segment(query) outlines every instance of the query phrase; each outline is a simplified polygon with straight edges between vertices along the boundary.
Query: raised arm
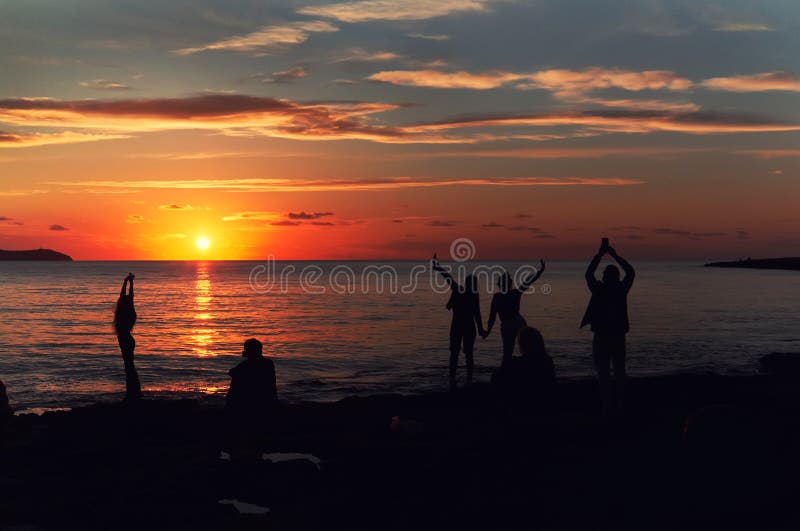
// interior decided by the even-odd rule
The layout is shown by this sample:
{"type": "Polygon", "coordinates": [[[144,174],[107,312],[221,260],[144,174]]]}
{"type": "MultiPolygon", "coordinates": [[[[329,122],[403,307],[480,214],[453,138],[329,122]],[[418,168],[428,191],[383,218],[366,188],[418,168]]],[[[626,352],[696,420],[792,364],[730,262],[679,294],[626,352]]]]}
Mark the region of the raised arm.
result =
{"type": "Polygon", "coordinates": [[[631,287],[635,277],[635,271],[631,264],[623,258],[617,254],[613,248],[609,248],[609,253],[621,267],[625,273],[625,276],[622,280],[622,282],[628,290],[631,287]]]}
{"type": "Polygon", "coordinates": [[[431,265],[433,270],[439,272],[446,280],[451,287],[455,286],[454,285],[454,280],[448,271],[440,265],[437,257],[436,252],[432,258],[431,265]]]}
{"type": "Polygon", "coordinates": [[[603,251],[602,250],[596,254],[591,261],[585,273],[585,278],[588,286],[591,291],[598,285],[599,281],[596,279],[595,274],[603,255],[603,251]]]}
{"type": "Polygon", "coordinates": [[[130,272],[129,275],[125,278],[120,292],[120,297],[128,295],[132,300],[134,293],[134,280],[135,276],[130,272]]]}
{"type": "Polygon", "coordinates": [[[545,270],[545,264],[544,260],[540,260],[540,267],[535,274],[531,274],[524,280],[520,286],[520,291],[525,291],[542,275],[545,270]]]}

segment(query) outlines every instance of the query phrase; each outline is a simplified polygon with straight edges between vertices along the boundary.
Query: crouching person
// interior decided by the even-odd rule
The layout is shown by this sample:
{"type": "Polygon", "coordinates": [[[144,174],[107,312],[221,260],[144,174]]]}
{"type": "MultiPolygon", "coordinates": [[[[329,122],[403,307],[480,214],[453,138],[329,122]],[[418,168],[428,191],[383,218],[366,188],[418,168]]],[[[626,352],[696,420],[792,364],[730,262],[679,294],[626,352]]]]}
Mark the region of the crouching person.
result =
{"type": "Polygon", "coordinates": [[[552,358],[547,354],[543,338],[538,329],[528,326],[524,326],[519,331],[517,339],[521,356],[510,358],[506,364],[496,371],[492,378],[492,383],[498,393],[511,408],[519,412],[543,412],[547,407],[555,386],[555,372],[552,358]]]}
{"type": "Polygon", "coordinates": [[[265,443],[266,437],[275,420],[278,403],[277,399],[276,376],[274,364],[272,360],[263,356],[263,345],[256,339],[252,338],[245,341],[242,355],[244,359],[229,372],[231,381],[227,396],[225,411],[227,420],[229,440],[228,446],[233,458],[258,459],[265,443]]]}

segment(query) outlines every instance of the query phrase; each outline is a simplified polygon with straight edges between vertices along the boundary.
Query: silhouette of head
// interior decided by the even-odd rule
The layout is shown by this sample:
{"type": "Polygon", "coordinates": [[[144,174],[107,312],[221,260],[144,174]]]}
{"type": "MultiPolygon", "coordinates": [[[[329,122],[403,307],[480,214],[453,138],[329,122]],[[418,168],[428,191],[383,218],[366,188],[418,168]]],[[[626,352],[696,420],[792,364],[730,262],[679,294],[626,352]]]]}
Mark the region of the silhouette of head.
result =
{"type": "Polygon", "coordinates": [[[520,351],[524,357],[534,357],[546,355],[546,351],[543,338],[538,329],[529,326],[525,326],[520,331],[518,335],[518,342],[520,351]]]}
{"type": "Polygon", "coordinates": [[[609,265],[604,269],[603,276],[603,282],[607,284],[612,284],[620,282],[620,272],[618,267],[614,265],[609,265]]]}
{"type": "Polygon", "coordinates": [[[244,358],[254,358],[259,357],[263,355],[263,348],[262,343],[258,340],[254,338],[250,338],[244,342],[244,349],[242,353],[244,358]]]}
{"type": "Polygon", "coordinates": [[[465,290],[467,293],[476,294],[478,293],[478,284],[477,277],[471,274],[466,276],[464,284],[465,286],[465,290]]]}
{"type": "Polygon", "coordinates": [[[498,280],[498,287],[501,292],[505,293],[511,289],[512,283],[512,278],[510,274],[505,270],[501,275],[498,280]]]}

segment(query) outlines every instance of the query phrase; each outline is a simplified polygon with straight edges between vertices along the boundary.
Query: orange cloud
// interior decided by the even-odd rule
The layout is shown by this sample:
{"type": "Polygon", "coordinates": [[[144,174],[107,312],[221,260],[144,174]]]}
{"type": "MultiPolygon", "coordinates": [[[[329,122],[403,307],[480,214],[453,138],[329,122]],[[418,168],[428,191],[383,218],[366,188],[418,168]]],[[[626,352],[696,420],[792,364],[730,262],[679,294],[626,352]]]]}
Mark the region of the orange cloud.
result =
{"type": "Polygon", "coordinates": [[[0,131],[0,148],[11,148],[30,147],[48,145],[86,142],[113,139],[128,138],[128,135],[117,134],[83,133],[72,132],[50,133],[42,133],[24,134],[4,132],[0,131]]]}
{"type": "Polygon", "coordinates": [[[194,47],[190,47],[174,50],[176,55],[188,55],[206,51],[265,52],[272,49],[302,43],[309,39],[310,33],[327,32],[335,32],[339,29],[326,21],[309,21],[307,22],[296,22],[283,25],[264,26],[259,30],[245,35],[237,36],[194,47]]]}
{"type": "MultiPolygon", "coordinates": [[[[452,186],[619,186],[643,184],[641,180],[620,178],[546,177],[531,177],[505,178],[497,177],[466,179],[396,177],[380,179],[342,179],[320,180],[272,179],[229,179],[171,180],[109,181],[51,182],[45,184],[69,187],[141,189],[188,189],[221,190],[236,192],[282,192],[390,190],[412,188],[426,188],[452,186]]],[[[245,212],[224,218],[225,222],[248,219],[271,219],[272,213],[254,212],[245,212]]]]}
{"type": "Polygon", "coordinates": [[[94,79],[96,80],[84,81],[79,83],[80,86],[99,90],[129,90],[131,87],[128,85],[118,82],[110,80],[104,79],[94,79]]]}
{"type": "Polygon", "coordinates": [[[530,88],[545,89],[556,93],[560,97],[568,97],[599,89],[618,88],[630,91],[657,90],[686,91],[693,85],[691,81],[667,70],[629,71],[620,69],[609,69],[597,67],[591,67],[579,71],[560,69],[554,69],[537,72],[526,77],[531,83],[521,87],[530,88]]]}
{"type": "Polygon", "coordinates": [[[586,159],[612,157],[661,157],[709,151],[702,148],[650,148],[628,147],[598,147],[596,148],[559,148],[525,149],[485,150],[468,151],[464,150],[419,154],[413,154],[414,157],[433,158],[465,157],[488,158],[550,159],[586,159]]]}
{"type": "Polygon", "coordinates": [[[502,135],[468,131],[475,128],[573,126],[581,129],[568,136],[583,136],[606,132],[647,133],[654,131],[668,131],[697,134],[790,131],[799,130],[800,126],[752,116],[707,112],[675,112],[668,110],[601,110],[479,117],[401,126],[381,125],[369,119],[370,115],[398,109],[404,105],[369,102],[321,102],[299,103],[281,99],[233,94],[207,94],[182,98],[108,100],[59,100],[39,98],[20,98],[0,100],[0,122],[18,127],[96,131],[91,133],[69,131],[28,135],[6,133],[0,136],[0,146],[11,147],[119,138],[138,133],[172,130],[213,130],[229,136],[262,136],[315,141],[353,139],[382,143],[469,144],[509,139],[542,140],[554,136],[517,132],[502,135]]]}
{"type": "Polygon", "coordinates": [[[485,90],[499,87],[505,84],[523,78],[518,74],[500,71],[477,74],[464,71],[450,72],[445,72],[434,70],[395,70],[393,71],[384,71],[373,74],[368,77],[369,80],[389,83],[397,85],[438,88],[485,90]]]}
{"type": "Polygon", "coordinates": [[[487,11],[488,0],[358,0],[355,1],[305,7],[298,10],[299,14],[332,18],[342,22],[351,23],[379,20],[423,20],[461,12],[480,12],[487,11]]]}
{"type": "Polygon", "coordinates": [[[642,110],[662,110],[678,112],[692,112],[699,111],[700,107],[693,103],[689,102],[657,100],[653,99],[642,100],[624,99],[583,98],[577,102],[599,105],[606,107],[631,109],[642,110]]]}
{"type": "Polygon", "coordinates": [[[749,75],[743,75],[739,76],[710,78],[702,82],[703,86],[709,89],[718,91],[741,92],[782,91],[800,92],[800,77],[794,74],[778,71],[749,75]]]}
{"type": "Polygon", "coordinates": [[[462,88],[478,90],[492,89],[511,83],[516,83],[515,88],[524,89],[541,89],[550,91],[563,98],[576,96],[593,90],[613,88],[619,88],[630,91],[661,90],[683,91],[693,86],[691,81],[672,72],[664,70],[636,71],[591,67],[578,71],[574,70],[554,69],[530,73],[518,73],[502,71],[494,71],[482,73],[472,73],[464,71],[446,72],[435,70],[406,70],[384,71],[373,74],[367,79],[400,85],[439,88],[462,88]]]}
{"type": "Polygon", "coordinates": [[[344,56],[334,60],[333,63],[350,62],[371,62],[390,61],[402,58],[402,56],[394,52],[380,51],[371,52],[360,48],[351,48],[344,56]]]}
{"type": "Polygon", "coordinates": [[[697,134],[792,131],[800,130],[800,124],[793,124],[777,122],[746,115],[737,115],[711,112],[677,113],[666,111],[606,110],[602,111],[591,111],[499,116],[490,116],[462,119],[426,124],[406,129],[418,131],[442,131],[454,129],[500,126],[583,126],[598,130],[615,132],[644,133],[655,131],[667,131],[697,134]]]}

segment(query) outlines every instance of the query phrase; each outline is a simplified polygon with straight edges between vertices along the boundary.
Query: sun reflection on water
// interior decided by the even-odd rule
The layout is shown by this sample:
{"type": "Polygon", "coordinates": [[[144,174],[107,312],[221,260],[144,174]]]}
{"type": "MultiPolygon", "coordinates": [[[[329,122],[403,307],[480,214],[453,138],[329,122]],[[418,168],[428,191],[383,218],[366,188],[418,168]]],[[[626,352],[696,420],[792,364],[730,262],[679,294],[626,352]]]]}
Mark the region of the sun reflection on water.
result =
{"type": "Polygon", "coordinates": [[[216,355],[212,349],[219,331],[212,327],[214,318],[211,308],[213,297],[208,262],[198,262],[195,277],[194,318],[202,326],[197,326],[192,329],[190,337],[194,354],[201,357],[211,357],[216,355]]]}

